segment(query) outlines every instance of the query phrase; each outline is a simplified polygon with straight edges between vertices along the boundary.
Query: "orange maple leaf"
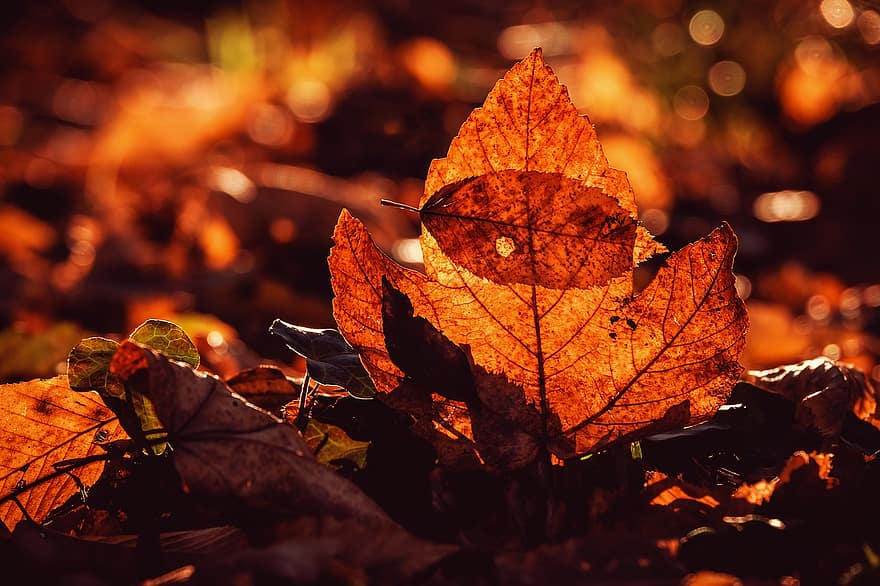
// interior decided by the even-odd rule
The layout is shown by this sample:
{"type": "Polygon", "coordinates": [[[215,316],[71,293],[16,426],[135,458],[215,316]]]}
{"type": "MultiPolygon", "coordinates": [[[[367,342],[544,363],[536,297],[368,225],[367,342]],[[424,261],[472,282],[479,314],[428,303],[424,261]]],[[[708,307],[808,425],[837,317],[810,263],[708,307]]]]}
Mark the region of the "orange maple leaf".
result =
{"type": "Polygon", "coordinates": [[[736,293],[731,269],[737,239],[728,225],[671,255],[652,283],[637,295],[632,288],[632,269],[635,263],[665,249],[634,218],[635,204],[624,174],[609,167],[589,120],[578,115],[566,92],[536,51],[513,68],[465,122],[446,159],[433,161],[421,207],[426,275],[395,264],[375,247],[363,225],[344,210],[336,227],[330,262],[334,292],[334,313],[341,332],[357,351],[381,394],[392,393],[409,375],[389,355],[383,331],[383,278],[411,301],[414,316],[421,317],[465,354],[471,366],[476,398],[469,403],[454,402],[432,412],[436,422],[470,440],[467,416],[483,418],[486,412],[535,438],[536,444],[560,457],[585,452],[626,435],[694,423],[710,416],[723,402],[741,370],[738,360],[748,322],[744,306],[736,293]]]}

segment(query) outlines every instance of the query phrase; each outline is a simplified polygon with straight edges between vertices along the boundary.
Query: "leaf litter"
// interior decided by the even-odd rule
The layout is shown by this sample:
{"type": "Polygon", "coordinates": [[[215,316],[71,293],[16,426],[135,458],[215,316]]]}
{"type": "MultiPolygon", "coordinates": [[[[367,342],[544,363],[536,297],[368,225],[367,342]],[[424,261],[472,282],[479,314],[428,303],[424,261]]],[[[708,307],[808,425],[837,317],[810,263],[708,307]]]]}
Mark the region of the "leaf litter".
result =
{"type": "Polygon", "coordinates": [[[404,584],[582,582],[715,583],[870,575],[880,514],[872,508],[856,512],[880,487],[880,433],[874,425],[875,395],[863,374],[825,359],[741,376],[740,356],[749,319],[732,283],[736,236],[727,224],[669,256],[649,286],[635,293],[632,270],[641,262],[666,250],[637,220],[635,202],[625,174],[609,167],[596,134],[537,51],[513,67],[463,125],[445,157],[431,164],[420,206],[425,274],[398,267],[375,247],[362,224],[343,210],[330,259],[337,330],[317,330],[276,321],[270,330],[308,362],[303,381],[266,366],[223,379],[195,370],[200,361],[196,347],[176,325],[151,319],[121,343],[104,338],[86,338],[70,352],[69,377],[3,386],[4,449],[3,522],[10,528],[26,514],[45,528],[23,519],[0,545],[0,553],[37,575],[59,577],[84,569],[63,552],[75,550],[108,562],[84,567],[115,582],[148,577],[156,582],[224,583],[259,582],[404,584]],[[822,565],[824,543],[855,518],[857,526],[834,552],[852,562],[845,572],[822,565]],[[243,397],[265,400],[270,409],[293,397],[281,419],[243,397]]]}

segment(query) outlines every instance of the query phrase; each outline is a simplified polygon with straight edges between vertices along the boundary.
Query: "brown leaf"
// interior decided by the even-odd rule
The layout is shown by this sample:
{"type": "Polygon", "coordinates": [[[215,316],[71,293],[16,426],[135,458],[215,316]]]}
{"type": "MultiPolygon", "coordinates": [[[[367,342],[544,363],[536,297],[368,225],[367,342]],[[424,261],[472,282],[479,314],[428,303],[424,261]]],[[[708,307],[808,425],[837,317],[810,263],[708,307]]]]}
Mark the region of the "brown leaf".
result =
{"type": "Polygon", "coordinates": [[[232,391],[244,396],[249,402],[268,410],[285,404],[295,399],[299,394],[302,381],[298,381],[285,375],[281,370],[273,366],[263,365],[241,371],[225,381],[232,391]]]}
{"type": "Polygon", "coordinates": [[[796,419],[804,426],[813,427],[826,437],[835,437],[840,434],[847,414],[851,411],[861,419],[870,419],[876,412],[876,395],[872,385],[861,371],[851,366],[834,361],[826,357],[819,357],[814,359],[763,371],[750,371],[744,376],[744,380],[766,391],[784,396],[796,404],[796,419]]]}
{"type": "MultiPolygon", "coordinates": [[[[70,389],[65,375],[49,379],[31,381],[0,386],[0,411],[3,421],[0,431],[0,498],[18,492],[18,499],[34,520],[42,521],[49,512],[78,491],[77,484],[71,476],[64,474],[42,483],[36,481],[56,472],[52,464],[105,453],[95,440],[111,441],[125,437],[113,413],[102,404],[98,396],[92,393],[77,393],[70,389]]],[[[93,484],[101,474],[102,462],[96,461],[71,470],[86,486],[93,484]]],[[[0,503],[0,520],[10,528],[23,518],[22,512],[12,501],[0,503]]]]}
{"type": "MultiPolygon", "coordinates": [[[[434,195],[443,188],[470,178],[507,170],[555,173],[581,182],[587,187],[597,188],[617,201],[634,218],[637,210],[633,193],[624,172],[610,168],[595,131],[588,118],[580,115],[570,99],[567,91],[549,67],[544,64],[541,49],[535,49],[529,56],[517,64],[497,83],[487,97],[484,106],[473,111],[452,141],[446,158],[434,160],[429,169],[421,205],[426,206],[434,195]]],[[[641,225],[637,231],[634,259],[639,262],[665,250],[641,225]]],[[[426,270],[432,275],[431,264],[426,260],[426,270]]]]}
{"type": "MultiPolygon", "coordinates": [[[[394,264],[374,247],[362,224],[343,211],[334,236],[336,244],[330,258],[335,292],[334,315],[347,338],[359,351],[380,392],[391,392],[403,377],[388,355],[382,333],[381,280],[383,275],[411,299],[416,314],[426,318],[455,344],[468,344],[475,364],[490,373],[502,373],[525,394],[522,409],[537,408],[546,427],[542,432],[546,440],[576,440],[575,451],[583,452],[649,425],[687,400],[687,412],[679,424],[694,423],[712,414],[723,401],[741,369],[735,360],[742,348],[747,319],[744,308],[733,287],[732,263],[736,237],[727,225],[671,256],[652,283],[636,297],[621,279],[596,288],[559,290],[529,285],[500,285],[476,276],[446,261],[451,268],[442,284],[394,264]]],[[[558,457],[572,455],[557,445],[558,457]]],[[[480,397],[488,403],[498,398],[480,397]]]]}
{"type": "Polygon", "coordinates": [[[153,402],[159,419],[168,431],[168,439],[174,450],[174,464],[185,486],[191,493],[223,500],[253,509],[288,514],[328,514],[385,523],[389,521],[381,509],[352,484],[315,460],[310,450],[296,430],[270,414],[250,404],[233,392],[217,377],[192,369],[127,340],[121,344],[111,364],[111,371],[123,381],[127,388],[143,394],[153,402]]]}
{"type": "MultiPolygon", "coordinates": [[[[648,287],[636,296],[632,288],[632,263],[648,252],[653,237],[632,236],[632,224],[609,197],[569,184],[575,178],[588,187],[616,185],[613,197],[629,208],[625,177],[610,172],[588,120],[578,116],[562,87],[536,52],[513,68],[464,124],[446,159],[434,162],[428,178],[428,193],[476,175],[482,176],[423,200],[423,221],[436,227],[441,243],[430,230],[423,230],[422,241],[427,276],[398,266],[378,251],[361,223],[343,211],[336,228],[330,262],[335,297],[334,314],[342,333],[358,352],[380,393],[389,393],[402,382],[405,370],[389,356],[382,312],[382,277],[409,299],[414,313],[469,355],[480,404],[537,437],[560,458],[587,451],[629,434],[694,423],[715,412],[742,370],[737,362],[747,325],[746,311],[734,288],[731,269],[737,238],[727,224],[671,256],[648,287]],[[622,257],[630,260],[622,276],[612,278],[622,257]],[[636,237],[634,256],[629,254],[627,238],[636,237]],[[434,214],[445,206],[454,211],[449,217],[434,214]],[[562,218],[577,218],[581,225],[570,227],[562,218]],[[538,429],[529,425],[537,412],[538,429]],[[611,210],[603,220],[597,210],[611,210]],[[500,236],[505,225],[511,236],[500,236]],[[531,211],[538,201],[543,211],[531,211]]],[[[467,428],[459,416],[453,427],[467,428]]]]}
{"type": "Polygon", "coordinates": [[[428,199],[421,209],[422,224],[435,238],[440,248],[458,265],[479,276],[498,282],[531,284],[535,283],[554,288],[584,287],[605,283],[631,269],[637,222],[617,202],[599,189],[556,173],[510,170],[488,174],[445,187],[428,199]]]}

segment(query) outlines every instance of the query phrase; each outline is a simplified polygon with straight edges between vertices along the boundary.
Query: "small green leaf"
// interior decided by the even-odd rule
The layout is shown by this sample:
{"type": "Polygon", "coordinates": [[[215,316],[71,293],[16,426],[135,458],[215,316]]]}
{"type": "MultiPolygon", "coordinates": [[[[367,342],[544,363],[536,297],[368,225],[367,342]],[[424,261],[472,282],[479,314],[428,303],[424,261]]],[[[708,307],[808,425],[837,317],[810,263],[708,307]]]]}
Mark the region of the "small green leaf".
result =
{"type": "Polygon", "coordinates": [[[149,446],[149,449],[156,455],[162,455],[167,448],[168,444],[164,441],[167,437],[167,433],[157,415],[153,403],[145,396],[135,391],[130,391],[130,398],[133,409],[138,418],[145,440],[149,446]]]}
{"type": "Polygon", "coordinates": [[[322,463],[331,466],[343,460],[351,462],[359,469],[365,469],[369,442],[363,442],[351,439],[341,428],[328,423],[310,419],[304,434],[305,442],[313,451],[317,460],[322,463]]]}
{"type": "Polygon", "coordinates": [[[139,326],[130,334],[129,339],[159,352],[170,359],[186,363],[194,368],[198,367],[201,358],[195,345],[182,328],[169,321],[154,319],[149,319],[139,326]]]}
{"type": "Polygon", "coordinates": [[[99,337],[92,337],[81,340],[69,353],[67,373],[70,386],[74,391],[96,391],[100,394],[120,398],[124,398],[124,388],[118,379],[109,372],[109,364],[118,347],[118,343],[110,339],[99,337]]]}
{"type": "Polygon", "coordinates": [[[375,386],[361,363],[359,356],[337,330],[329,329],[315,329],[298,326],[276,319],[270,328],[270,333],[277,335],[283,339],[290,349],[306,359],[308,373],[311,378],[324,385],[333,385],[345,388],[352,397],[360,399],[372,399],[376,394],[375,386]]]}

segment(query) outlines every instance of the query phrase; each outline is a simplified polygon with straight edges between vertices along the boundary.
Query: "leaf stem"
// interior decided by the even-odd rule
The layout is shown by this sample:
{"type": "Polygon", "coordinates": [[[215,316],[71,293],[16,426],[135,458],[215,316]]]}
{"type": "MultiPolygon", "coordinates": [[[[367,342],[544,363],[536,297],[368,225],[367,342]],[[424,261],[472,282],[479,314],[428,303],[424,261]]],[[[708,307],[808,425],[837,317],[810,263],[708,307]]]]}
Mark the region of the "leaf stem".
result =
{"type": "Polygon", "coordinates": [[[307,369],[304,375],[300,391],[297,414],[295,421],[296,427],[303,433],[305,433],[309,416],[306,409],[306,402],[309,392],[311,378],[307,369]]]}
{"type": "Polygon", "coordinates": [[[398,208],[403,210],[417,213],[421,213],[421,210],[415,207],[405,204],[391,200],[385,199],[380,199],[380,205],[390,207],[398,208]]]}

